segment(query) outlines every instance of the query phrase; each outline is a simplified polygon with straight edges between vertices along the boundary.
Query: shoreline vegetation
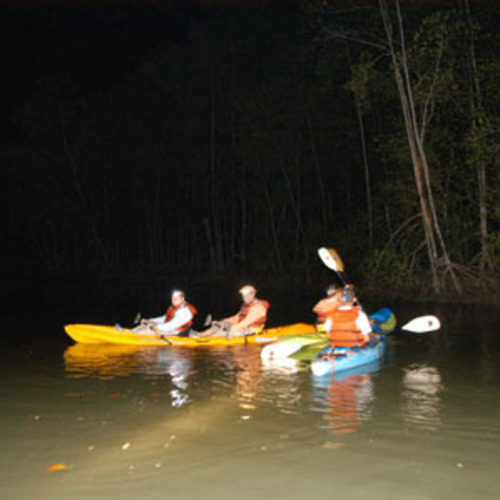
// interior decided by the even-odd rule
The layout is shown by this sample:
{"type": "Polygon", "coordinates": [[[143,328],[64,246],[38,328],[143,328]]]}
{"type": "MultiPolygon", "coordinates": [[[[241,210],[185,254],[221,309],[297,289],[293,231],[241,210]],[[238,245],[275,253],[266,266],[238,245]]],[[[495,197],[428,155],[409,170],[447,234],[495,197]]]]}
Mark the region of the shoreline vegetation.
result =
{"type": "MultiPolygon", "coordinates": [[[[42,66],[59,70],[31,75],[22,95],[8,110],[9,139],[0,149],[5,220],[3,268],[8,275],[24,268],[25,283],[60,282],[63,288],[71,283],[144,283],[151,287],[168,280],[172,269],[180,284],[194,280],[260,281],[278,287],[309,287],[321,296],[328,278],[316,256],[318,246],[334,246],[345,261],[347,273],[361,292],[436,301],[497,302],[500,284],[500,5],[480,2],[420,2],[352,0],[349,10],[334,0],[244,10],[209,8],[185,17],[185,30],[176,39],[158,38],[133,63],[129,60],[120,77],[104,79],[94,59],[103,61],[102,44],[82,44],[82,17],[39,11],[31,20],[39,31],[25,31],[37,48],[39,34],[76,33],[45,55],[42,66]],[[85,47],[86,58],[73,57],[85,47]],[[64,22],[67,30],[54,29],[64,22]]],[[[92,9],[88,33],[103,13],[92,9]]],[[[127,57],[127,50],[112,50],[112,58],[127,57]]],[[[113,26],[106,21],[106,36],[113,26]]]]}
{"type": "MultiPolygon", "coordinates": [[[[270,294],[278,298],[283,297],[283,303],[288,295],[306,295],[309,301],[323,297],[328,284],[336,281],[335,275],[327,270],[307,279],[303,276],[277,273],[240,273],[232,272],[212,274],[191,273],[182,275],[159,272],[134,272],[98,274],[76,274],[61,276],[33,275],[29,279],[7,280],[2,285],[3,304],[21,304],[25,301],[45,304],[53,302],[58,298],[77,296],[83,292],[107,295],[112,302],[118,302],[127,295],[154,294],[167,297],[173,288],[183,288],[188,294],[195,290],[198,295],[218,293],[236,297],[238,288],[248,282],[257,286],[262,296],[270,294]]],[[[388,280],[384,282],[357,277],[348,280],[354,284],[360,297],[368,297],[378,303],[399,301],[419,303],[470,305],[491,305],[500,304],[500,276],[490,277],[486,283],[475,282],[465,286],[466,293],[459,294],[452,286],[437,293],[430,286],[431,277],[429,273],[412,280],[409,286],[392,283],[388,280]]]]}

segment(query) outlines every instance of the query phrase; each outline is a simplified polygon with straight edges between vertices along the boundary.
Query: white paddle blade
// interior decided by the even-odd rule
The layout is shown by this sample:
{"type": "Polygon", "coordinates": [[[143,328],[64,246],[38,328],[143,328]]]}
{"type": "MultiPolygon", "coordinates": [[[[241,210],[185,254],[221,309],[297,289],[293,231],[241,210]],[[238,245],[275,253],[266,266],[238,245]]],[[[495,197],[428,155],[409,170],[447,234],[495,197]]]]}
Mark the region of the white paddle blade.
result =
{"type": "Polygon", "coordinates": [[[409,331],[415,333],[425,333],[435,331],[440,329],[441,325],[440,320],[436,316],[428,315],[415,318],[402,326],[402,330],[409,331]]]}
{"type": "Polygon", "coordinates": [[[300,350],[304,346],[299,344],[291,342],[283,341],[267,345],[261,350],[261,359],[264,360],[269,361],[287,358],[289,356],[300,350]]]}
{"type": "Polygon", "coordinates": [[[338,254],[334,249],[325,247],[320,247],[317,252],[320,258],[325,266],[334,271],[338,272],[342,272],[344,268],[343,262],[338,254]]]}

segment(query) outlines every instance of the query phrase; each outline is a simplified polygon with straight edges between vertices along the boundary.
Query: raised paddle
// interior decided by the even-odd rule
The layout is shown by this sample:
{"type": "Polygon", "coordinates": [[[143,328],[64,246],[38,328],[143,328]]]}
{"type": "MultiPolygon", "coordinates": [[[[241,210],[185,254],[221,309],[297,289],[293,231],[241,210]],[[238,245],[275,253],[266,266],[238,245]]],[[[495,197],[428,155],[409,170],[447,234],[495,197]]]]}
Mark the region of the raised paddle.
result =
{"type": "MultiPolygon", "coordinates": [[[[348,284],[343,274],[344,268],[344,264],[336,250],[330,247],[322,247],[318,249],[318,254],[324,265],[335,272],[344,284],[348,284]]],[[[438,330],[441,326],[439,319],[435,316],[429,315],[417,317],[405,324],[402,328],[402,330],[418,333],[426,333],[438,330]]]]}
{"type": "MultiPolygon", "coordinates": [[[[320,258],[326,267],[334,271],[337,275],[343,286],[349,285],[349,282],[347,278],[344,273],[344,264],[341,258],[335,249],[328,247],[321,247],[317,251],[320,258]]],[[[356,298],[357,304],[363,307],[357,296],[356,298]]]]}
{"type": "Polygon", "coordinates": [[[336,273],[343,284],[347,284],[347,280],[343,273],[344,269],[344,263],[335,249],[326,247],[320,247],[317,252],[320,258],[325,266],[332,270],[336,273]]]}

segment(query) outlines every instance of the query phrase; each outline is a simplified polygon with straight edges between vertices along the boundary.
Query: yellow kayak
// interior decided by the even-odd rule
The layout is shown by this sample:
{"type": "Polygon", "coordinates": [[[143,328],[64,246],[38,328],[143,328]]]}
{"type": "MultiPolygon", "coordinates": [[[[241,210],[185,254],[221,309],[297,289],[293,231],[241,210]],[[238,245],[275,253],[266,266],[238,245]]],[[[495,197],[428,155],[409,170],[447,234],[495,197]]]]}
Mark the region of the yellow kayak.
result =
{"type": "Polygon", "coordinates": [[[317,332],[314,325],[303,323],[294,324],[266,329],[257,334],[231,338],[219,337],[189,337],[167,336],[159,339],[153,336],[138,334],[128,329],[118,329],[112,326],[85,324],[71,324],[63,326],[66,332],[75,342],[86,344],[113,344],[146,346],[144,345],[159,346],[172,345],[188,347],[205,346],[220,346],[246,344],[268,343],[276,341],[280,337],[286,335],[297,335],[317,332]]]}

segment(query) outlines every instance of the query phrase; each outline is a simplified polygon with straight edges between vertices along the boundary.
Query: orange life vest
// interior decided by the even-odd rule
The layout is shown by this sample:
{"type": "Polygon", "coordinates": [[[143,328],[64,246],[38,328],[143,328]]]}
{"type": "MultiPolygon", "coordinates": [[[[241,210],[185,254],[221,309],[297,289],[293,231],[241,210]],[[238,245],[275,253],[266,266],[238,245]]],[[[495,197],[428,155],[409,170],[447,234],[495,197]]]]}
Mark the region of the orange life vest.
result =
{"type": "Polygon", "coordinates": [[[331,330],[328,334],[330,342],[330,345],[337,347],[352,347],[361,346],[367,343],[367,336],[363,335],[356,324],[361,309],[358,305],[348,309],[339,308],[332,312],[329,316],[332,322],[331,330]]]}
{"type": "Polygon", "coordinates": [[[169,306],[166,312],[165,319],[165,323],[170,321],[174,318],[176,311],[184,307],[188,307],[192,314],[191,320],[185,323],[179,327],[175,329],[175,330],[180,332],[189,328],[192,326],[194,317],[196,315],[197,311],[193,305],[186,301],[178,306],[172,306],[174,305],[169,306]]]}
{"type": "Polygon", "coordinates": [[[255,299],[249,304],[244,303],[241,307],[238,316],[238,323],[244,320],[247,316],[252,306],[257,305],[255,304],[260,303],[265,307],[266,311],[265,315],[255,320],[249,327],[258,328],[264,328],[267,318],[267,310],[269,309],[270,305],[268,301],[259,299],[255,299]]]}

